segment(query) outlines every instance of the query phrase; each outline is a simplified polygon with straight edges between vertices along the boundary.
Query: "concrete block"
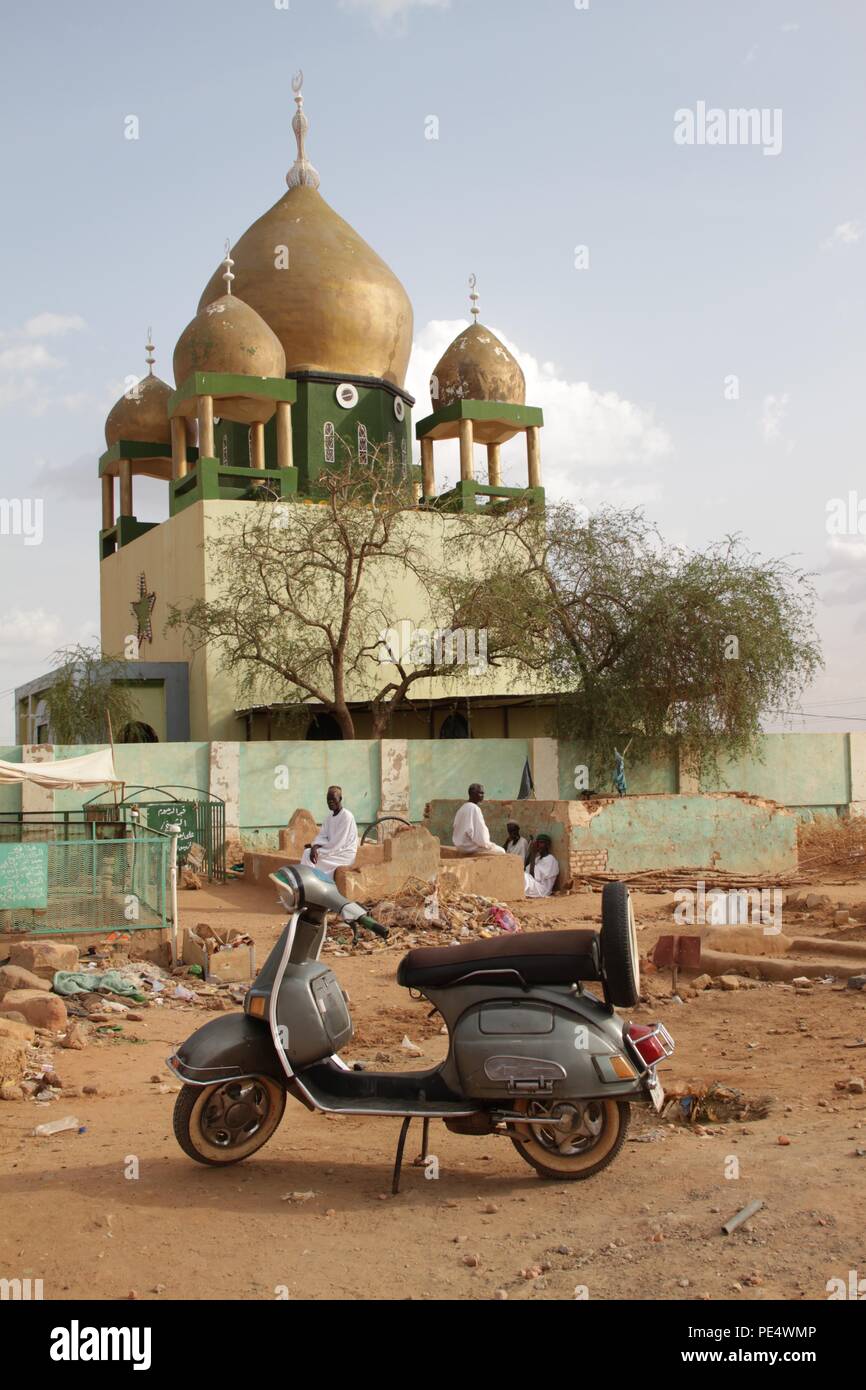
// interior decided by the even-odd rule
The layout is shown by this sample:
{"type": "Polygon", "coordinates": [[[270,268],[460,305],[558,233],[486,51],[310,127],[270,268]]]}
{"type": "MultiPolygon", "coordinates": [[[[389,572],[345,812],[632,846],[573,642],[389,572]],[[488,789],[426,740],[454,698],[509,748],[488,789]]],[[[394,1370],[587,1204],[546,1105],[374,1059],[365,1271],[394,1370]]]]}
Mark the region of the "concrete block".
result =
{"type": "Polygon", "coordinates": [[[51,983],[45,979],[20,966],[10,964],[0,967],[0,1001],[10,990],[25,989],[51,990],[51,983]]]}
{"type": "Polygon", "coordinates": [[[79,955],[77,944],[35,940],[14,944],[10,947],[9,964],[22,968],[52,983],[54,975],[57,971],[74,971],[78,969],[79,955]]]}
{"type": "Polygon", "coordinates": [[[313,841],[319,828],[314,816],[307,809],[297,808],[291,817],[287,827],[279,831],[279,849],[285,856],[285,862],[299,862],[306,846],[313,841]]]}
{"type": "Polygon", "coordinates": [[[66,1005],[60,997],[49,991],[23,989],[8,992],[0,1004],[0,1016],[6,1012],[12,1012],[22,1015],[26,1021],[33,1026],[53,1030],[66,1030],[68,1020],[66,1005]]]}
{"type": "Polygon", "coordinates": [[[434,883],[440,866],[439,841],[423,827],[413,827],[398,832],[381,844],[361,846],[353,866],[336,870],[335,883],[344,896],[360,902],[371,902],[398,893],[407,880],[414,878],[434,883]]]}
{"type": "Polygon", "coordinates": [[[511,855],[478,855],[444,859],[441,863],[439,881],[443,886],[447,884],[455,887],[462,892],[484,896],[507,902],[523,900],[525,896],[523,864],[518,857],[511,855]]]}

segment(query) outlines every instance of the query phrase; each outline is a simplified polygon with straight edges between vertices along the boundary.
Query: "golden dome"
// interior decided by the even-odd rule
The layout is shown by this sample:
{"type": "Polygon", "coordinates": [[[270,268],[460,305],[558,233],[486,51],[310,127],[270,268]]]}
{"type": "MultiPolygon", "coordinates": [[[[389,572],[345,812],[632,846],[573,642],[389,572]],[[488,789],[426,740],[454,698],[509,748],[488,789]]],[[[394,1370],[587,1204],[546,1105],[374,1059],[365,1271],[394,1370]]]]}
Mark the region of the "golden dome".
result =
{"type": "Polygon", "coordinates": [[[452,342],[434,369],[431,379],[431,398],[435,409],[442,409],[457,400],[496,401],[519,405],[525,404],[525,379],[521,368],[511,353],[489,329],[476,322],[452,342]]]}
{"type": "Polygon", "coordinates": [[[173,361],[175,381],[178,386],[194,372],[227,373],[261,377],[285,377],[285,355],[279,340],[259,314],[240,298],[229,292],[202,308],[182,332],[175,348],[173,361]]]}
{"type": "Polygon", "coordinates": [[[106,443],[110,447],[121,439],[139,442],[170,443],[171,435],[168,413],[168,401],[173,389],[152,373],[153,345],[147,342],[149,373],[118,400],[111,410],[105,422],[106,443]]]}
{"type": "MultiPolygon", "coordinates": [[[[284,348],[287,372],[320,371],[347,376],[372,376],[402,387],[408,365],[413,333],[412,306],[400,281],[358,233],[334,211],[318,192],[319,176],[305,157],[304,142],[307,126],[298,80],[294,85],[298,110],[292,123],[298,140],[298,158],[287,176],[288,192],[244,233],[233,248],[237,295],[262,316],[284,348]]],[[[199,307],[209,304],[220,292],[218,269],[205,288],[199,307]]]]}

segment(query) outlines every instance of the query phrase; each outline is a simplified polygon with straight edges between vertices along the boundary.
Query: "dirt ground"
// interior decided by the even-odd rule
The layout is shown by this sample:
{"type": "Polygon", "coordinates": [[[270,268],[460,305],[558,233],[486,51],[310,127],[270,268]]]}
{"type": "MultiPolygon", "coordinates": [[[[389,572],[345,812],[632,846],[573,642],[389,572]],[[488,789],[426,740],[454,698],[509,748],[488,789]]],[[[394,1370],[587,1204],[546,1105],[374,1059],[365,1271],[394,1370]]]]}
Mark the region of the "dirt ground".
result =
{"type": "MultiPolygon", "coordinates": [[[[389,1195],[398,1121],[312,1115],[291,1100],[278,1133],[257,1156],[225,1171],[196,1165],[181,1152],[171,1132],[175,1085],[163,1062],[175,1044],[213,1015],[192,1004],[151,1007],[114,1042],[93,1041],[83,1052],[56,1050],[56,1066],[67,1087],[95,1086],[98,1094],[54,1101],[47,1110],[31,1100],[0,1104],[0,1275],[43,1279],[45,1298],[273,1299],[493,1299],[645,1299],[698,1300],[823,1299],[830,1278],[866,1277],[866,1096],[837,1090],[834,1083],[866,1075],[866,994],[822,982],[803,992],[771,984],[672,1000],[667,972],[644,976],[646,1003],[630,1013],[641,1019],[662,1018],[678,1047],[661,1074],[665,1084],[718,1081],[772,1102],[767,1118],[694,1128],[633,1109],[631,1137],[612,1166],[588,1182],[560,1183],[540,1180],[505,1138],[456,1136],[437,1123],[430,1130],[439,1179],[410,1164],[420,1139],[420,1123],[411,1130],[401,1193],[389,1195]],[[30,1130],[42,1120],[74,1113],[87,1131],[35,1139],[30,1130]],[[747,1225],[726,1237],[719,1226],[755,1197],[766,1205],[747,1225]]],[[[378,947],[331,961],[351,999],[357,1033],[344,1058],[395,1068],[431,1065],[443,1055],[442,1023],[394,983],[400,948],[378,947]],[[424,1050],[419,1062],[400,1049],[405,1034],[424,1050]]],[[[254,936],[261,963],[283,920],[269,888],[232,883],[181,896],[184,920],[243,928],[254,936]]],[[[538,926],[598,925],[600,896],[587,892],[526,905],[538,926]]],[[[656,894],[636,897],[642,955],[672,923],[673,897],[656,894]]],[[[835,902],[866,903],[866,883],[825,887],[835,902]]]]}

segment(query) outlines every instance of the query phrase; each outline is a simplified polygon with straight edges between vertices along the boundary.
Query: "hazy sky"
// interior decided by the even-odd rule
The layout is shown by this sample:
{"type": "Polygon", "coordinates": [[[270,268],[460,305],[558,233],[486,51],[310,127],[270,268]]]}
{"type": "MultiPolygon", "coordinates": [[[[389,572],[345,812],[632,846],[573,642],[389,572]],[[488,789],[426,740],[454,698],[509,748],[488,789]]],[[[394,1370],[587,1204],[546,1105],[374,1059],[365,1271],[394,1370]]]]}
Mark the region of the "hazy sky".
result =
{"type": "MultiPolygon", "coordinates": [[[[866,471],[864,467],[866,187],[864,176],[866,9],[859,0],[587,0],[162,0],[25,4],[7,0],[3,12],[0,370],[0,500],[44,501],[43,543],[0,533],[0,741],[11,733],[11,688],[47,669],[53,649],[98,632],[98,460],[105,416],[130,375],[142,372],[147,325],[153,325],[158,375],[171,382],[171,352],[229,236],[235,239],[280,196],[293,155],[291,74],[304,68],[309,156],[321,173],[321,192],[400,275],[415,305],[416,345],[408,386],[419,398],[415,418],[430,412],[425,380],[442,350],[468,318],[467,275],[477,273],[483,319],[521,357],[531,403],[544,407],[543,478],[551,496],[641,503],[671,541],[699,547],[736,530],[760,553],[790,555],[818,574],[826,671],[805,698],[803,728],[866,728],[866,471]],[[862,533],[827,534],[827,503],[854,493],[863,506],[862,533]],[[755,108],[763,121],[741,126],[728,112],[755,108]],[[125,138],[134,115],[139,139],[125,138]]],[[[137,484],[139,519],[166,515],[165,487],[137,484]]]]}

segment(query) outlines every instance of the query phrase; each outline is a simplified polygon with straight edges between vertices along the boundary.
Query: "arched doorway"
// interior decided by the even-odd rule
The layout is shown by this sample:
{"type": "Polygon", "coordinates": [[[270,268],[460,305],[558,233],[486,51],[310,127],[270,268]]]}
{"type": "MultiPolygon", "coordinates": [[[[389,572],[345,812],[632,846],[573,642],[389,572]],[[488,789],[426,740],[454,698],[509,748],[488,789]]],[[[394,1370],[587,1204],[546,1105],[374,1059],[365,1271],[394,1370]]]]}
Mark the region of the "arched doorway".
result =
{"type": "Polygon", "coordinates": [[[124,743],[155,743],[159,741],[158,736],[152,727],[142,721],[132,721],[124,726],[121,731],[119,742],[124,743]]]}
{"type": "Polygon", "coordinates": [[[465,716],[457,712],[453,712],[444,719],[438,736],[443,739],[470,738],[470,733],[468,721],[465,716]]]}
{"type": "Polygon", "coordinates": [[[343,734],[339,724],[334,716],[328,713],[320,713],[313,716],[305,736],[307,741],[326,740],[331,741],[342,740],[343,734]]]}

